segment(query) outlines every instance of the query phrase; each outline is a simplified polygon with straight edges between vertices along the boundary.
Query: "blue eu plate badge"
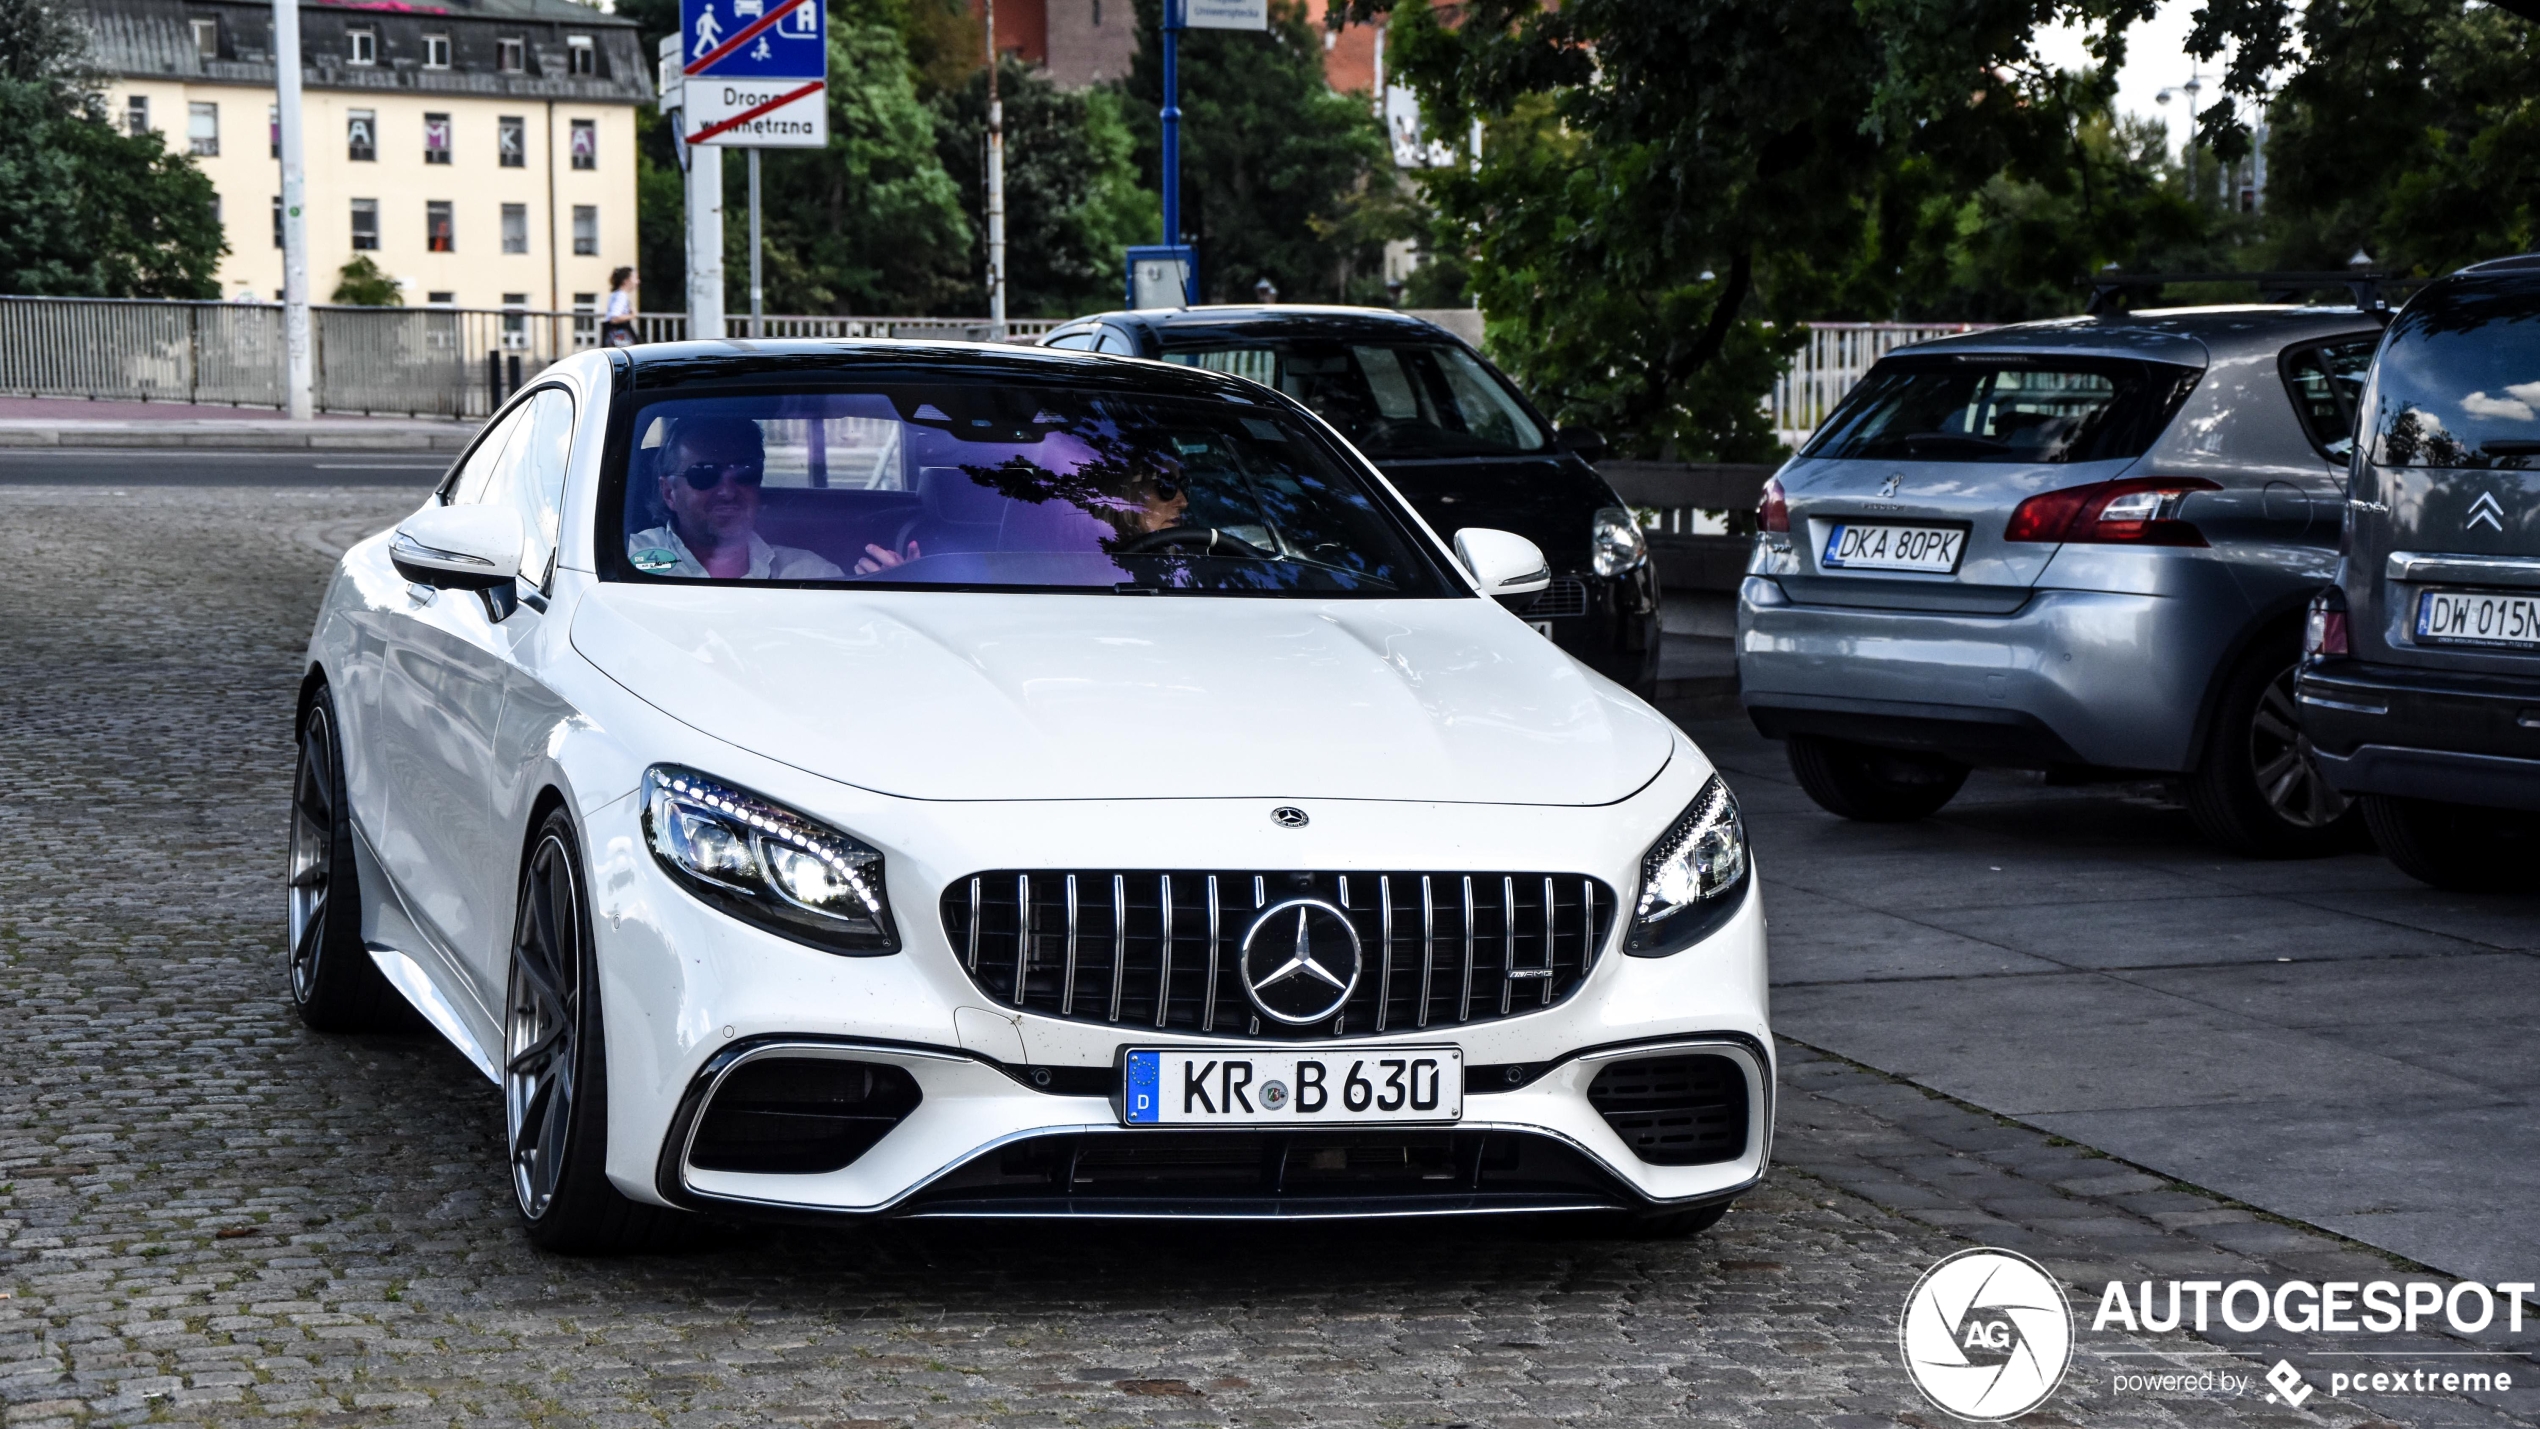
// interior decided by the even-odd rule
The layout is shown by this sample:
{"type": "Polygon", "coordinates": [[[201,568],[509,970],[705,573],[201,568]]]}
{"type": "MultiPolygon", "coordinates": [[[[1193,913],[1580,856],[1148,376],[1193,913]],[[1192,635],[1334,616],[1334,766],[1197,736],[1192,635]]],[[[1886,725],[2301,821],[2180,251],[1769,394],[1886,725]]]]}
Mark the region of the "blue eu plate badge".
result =
{"type": "Polygon", "coordinates": [[[1129,1124],[1158,1124],[1161,1113],[1159,1092],[1160,1068],[1160,1053],[1153,1051],[1131,1051],[1127,1057],[1124,1109],[1125,1119],[1129,1124]]]}

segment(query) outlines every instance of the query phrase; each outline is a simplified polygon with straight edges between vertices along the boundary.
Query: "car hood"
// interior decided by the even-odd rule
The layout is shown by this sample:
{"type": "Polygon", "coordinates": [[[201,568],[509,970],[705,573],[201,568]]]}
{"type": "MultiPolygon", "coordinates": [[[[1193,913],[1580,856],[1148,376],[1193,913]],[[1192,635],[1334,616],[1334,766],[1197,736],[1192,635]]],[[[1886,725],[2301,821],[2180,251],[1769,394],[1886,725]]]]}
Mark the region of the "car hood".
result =
{"type": "Polygon", "coordinates": [[[1500,458],[1481,457],[1446,460],[1377,460],[1379,469],[1432,527],[1451,539],[1454,532],[1469,526],[1510,530],[1538,543],[1555,570],[1574,570],[1587,566],[1594,513],[1600,508],[1620,504],[1603,479],[1584,466],[1555,455],[1500,458]]]}
{"type": "Polygon", "coordinates": [[[1484,599],[1374,601],[815,590],[599,584],[577,605],[573,645],[607,675],[665,713],[717,738],[844,783],[902,797],[954,800],[1260,797],[1595,805],[1625,798],[1663,768],[1675,741],[1671,725],[1484,599]]]}

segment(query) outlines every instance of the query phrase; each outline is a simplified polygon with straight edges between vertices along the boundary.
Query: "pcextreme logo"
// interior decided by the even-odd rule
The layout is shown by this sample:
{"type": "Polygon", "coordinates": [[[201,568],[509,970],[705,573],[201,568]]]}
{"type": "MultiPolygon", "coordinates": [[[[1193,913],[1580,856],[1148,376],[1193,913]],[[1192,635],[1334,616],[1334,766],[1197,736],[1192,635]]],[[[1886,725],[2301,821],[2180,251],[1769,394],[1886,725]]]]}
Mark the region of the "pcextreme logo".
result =
{"type": "Polygon", "coordinates": [[[1899,1322],[1900,1347],[1907,1370],[1919,1390],[1942,1412],[1977,1423],[2014,1419],[2043,1403],[2058,1388],[2070,1363],[2073,1341],[2072,1315],[2059,1284],[2035,1261],[2005,1249],[1975,1248],[1952,1255],[1927,1270],[1909,1293],[1899,1322]]]}

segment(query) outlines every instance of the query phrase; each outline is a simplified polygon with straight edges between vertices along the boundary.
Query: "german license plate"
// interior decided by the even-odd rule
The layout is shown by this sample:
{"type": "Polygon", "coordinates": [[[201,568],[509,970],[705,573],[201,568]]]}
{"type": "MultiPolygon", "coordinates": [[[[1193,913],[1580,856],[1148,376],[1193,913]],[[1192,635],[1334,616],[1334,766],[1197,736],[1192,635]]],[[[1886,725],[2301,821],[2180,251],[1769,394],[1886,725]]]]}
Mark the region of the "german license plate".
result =
{"type": "Polygon", "coordinates": [[[2540,595],[2450,590],[2426,590],[2419,595],[2415,637],[2421,642],[2531,649],[2540,648],[2540,595]]]}
{"type": "Polygon", "coordinates": [[[1945,574],[1954,572],[1963,554],[1967,532],[1964,528],[1840,522],[1830,524],[1820,560],[1821,567],[1834,570],[1907,571],[1945,574]]]}
{"type": "Polygon", "coordinates": [[[1462,1052],[1458,1047],[1424,1046],[1392,1048],[1361,1048],[1339,1053],[1256,1050],[1131,1049],[1127,1051],[1122,1116],[1127,1125],[1278,1126],[1453,1122],[1460,1119],[1463,1084],[1462,1052]]]}

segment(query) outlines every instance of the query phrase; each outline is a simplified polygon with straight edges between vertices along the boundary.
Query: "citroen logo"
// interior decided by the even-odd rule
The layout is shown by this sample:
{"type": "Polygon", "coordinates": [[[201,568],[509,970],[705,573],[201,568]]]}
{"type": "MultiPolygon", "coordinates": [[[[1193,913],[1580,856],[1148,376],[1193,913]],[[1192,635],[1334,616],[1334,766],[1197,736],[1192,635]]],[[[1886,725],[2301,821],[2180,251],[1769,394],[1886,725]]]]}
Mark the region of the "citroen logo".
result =
{"type": "Polygon", "coordinates": [[[1884,480],[1877,494],[1881,499],[1894,497],[1899,491],[1904,475],[1900,472],[1892,474],[1884,480]]]}
{"type": "Polygon", "coordinates": [[[1238,971],[1250,1002],[1267,1018],[1294,1027],[1325,1021],[1338,1013],[1358,985],[1363,965],[1363,949],[1356,930],[1342,910],[1321,899],[1295,898],[1271,906],[1256,918],[1241,940],[1238,971]]]}
{"type": "Polygon", "coordinates": [[[2482,524],[2501,533],[2503,529],[2501,518],[2502,512],[2500,503],[2492,492],[2481,492],[2471,504],[2470,513],[2464,522],[2464,529],[2472,529],[2482,524]]]}

